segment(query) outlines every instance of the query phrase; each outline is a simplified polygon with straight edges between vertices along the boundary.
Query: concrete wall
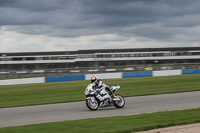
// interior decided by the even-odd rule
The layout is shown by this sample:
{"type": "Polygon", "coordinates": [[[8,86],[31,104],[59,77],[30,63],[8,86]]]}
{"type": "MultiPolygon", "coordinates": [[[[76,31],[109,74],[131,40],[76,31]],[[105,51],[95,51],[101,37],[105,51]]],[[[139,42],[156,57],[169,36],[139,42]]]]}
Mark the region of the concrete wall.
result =
{"type": "Polygon", "coordinates": [[[0,85],[8,85],[23,84],[38,83],[44,83],[45,81],[44,77],[39,77],[41,78],[30,78],[18,79],[4,80],[0,80],[0,85]]]}
{"type": "Polygon", "coordinates": [[[182,70],[166,70],[162,71],[153,71],[153,77],[160,76],[169,76],[178,75],[182,75],[182,70]]]}
{"type": "Polygon", "coordinates": [[[122,78],[122,73],[104,73],[100,74],[86,74],[85,76],[85,80],[90,80],[93,75],[96,75],[98,78],[103,79],[111,79],[122,78]]]}

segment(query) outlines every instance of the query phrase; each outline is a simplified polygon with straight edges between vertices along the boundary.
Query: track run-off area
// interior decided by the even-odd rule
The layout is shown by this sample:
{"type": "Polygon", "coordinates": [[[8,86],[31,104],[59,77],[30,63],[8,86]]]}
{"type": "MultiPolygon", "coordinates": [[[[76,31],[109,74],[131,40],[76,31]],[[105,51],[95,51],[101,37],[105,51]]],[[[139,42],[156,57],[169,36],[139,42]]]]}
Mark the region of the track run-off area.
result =
{"type": "Polygon", "coordinates": [[[176,93],[170,94],[153,95],[145,96],[129,97],[125,98],[126,104],[124,108],[120,109],[116,109],[115,107],[103,108],[96,111],[91,111],[85,106],[85,101],[54,104],[41,105],[33,106],[18,107],[10,108],[4,108],[0,109],[0,127],[20,126],[23,125],[35,124],[53,122],[63,121],[70,120],[75,120],[91,118],[118,116],[134,115],[138,114],[149,113],[164,111],[178,110],[194,108],[200,108],[200,91],[195,91],[193,92],[176,93]]]}

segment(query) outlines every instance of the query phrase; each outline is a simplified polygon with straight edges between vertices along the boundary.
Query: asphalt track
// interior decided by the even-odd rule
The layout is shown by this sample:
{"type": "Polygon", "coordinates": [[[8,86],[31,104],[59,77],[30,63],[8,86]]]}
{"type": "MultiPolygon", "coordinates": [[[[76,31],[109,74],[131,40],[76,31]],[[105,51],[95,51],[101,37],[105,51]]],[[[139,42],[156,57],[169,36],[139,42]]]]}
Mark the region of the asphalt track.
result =
{"type": "Polygon", "coordinates": [[[105,108],[100,109],[96,111],[92,111],[88,110],[86,106],[84,101],[82,102],[63,103],[57,104],[53,104],[33,106],[22,107],[8,108],[4,108],[0,109],[0,127],[16,126],[34,124],[52,122],[62,121],[69,120],[74,120],[90,118],[107,117],[113,116],[130,115],[136,114],[149,113],[163,111],[177,110],[193,108],[200,108],[200,91],[195,92],[178,93],[170,94],[155,95],[145,96],[133,97],[125,98],[126,104],[123,109],[117,109],[113,107],[105,108]]]}

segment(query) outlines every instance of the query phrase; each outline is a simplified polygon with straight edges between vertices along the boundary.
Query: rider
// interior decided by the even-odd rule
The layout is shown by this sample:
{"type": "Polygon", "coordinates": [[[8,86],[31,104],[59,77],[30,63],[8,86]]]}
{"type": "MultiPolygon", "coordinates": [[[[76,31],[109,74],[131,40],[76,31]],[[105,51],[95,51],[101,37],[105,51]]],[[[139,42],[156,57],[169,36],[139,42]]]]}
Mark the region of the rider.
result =
{"type": "Polygon", "coordinates": [[[95,94],[97,98],[101,101],[103,101],[109,98],[110,97],[108,93],[102,94],[101,93],[102,90],[105,89],[109,91],[110,91],[109,86],[108,86],[105,84],[104,84],[102,80],[98,79],[98,77],[97,76],[93,76],[91,77],[91,81],[93,85],[94,86],[92,86],[95,91],[96,89],[96,93],[95,94]]]}

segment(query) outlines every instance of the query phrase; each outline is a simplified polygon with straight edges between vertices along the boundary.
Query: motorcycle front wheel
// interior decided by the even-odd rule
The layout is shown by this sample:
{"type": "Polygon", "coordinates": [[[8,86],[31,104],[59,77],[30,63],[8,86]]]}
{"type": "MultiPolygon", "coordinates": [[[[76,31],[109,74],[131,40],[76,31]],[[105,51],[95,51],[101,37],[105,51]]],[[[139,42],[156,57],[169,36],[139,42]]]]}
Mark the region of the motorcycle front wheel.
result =
{"type": "Polygon", "coordinates": [[[118,108],[123,108],[125,104],[125,100],[124,99],[121,95],[118,94],[114,95],[120,99],[121,100],[118,100],[113,102],[115,107],[118,108]]]}
{"type": "Polygon", "coordinates": [[[86,99],[86,105],[90,110],[94,111],[98,109],[99,105],[99,102],[95,99],[97,98],[92,97],[88,99],[86,99]]]}

